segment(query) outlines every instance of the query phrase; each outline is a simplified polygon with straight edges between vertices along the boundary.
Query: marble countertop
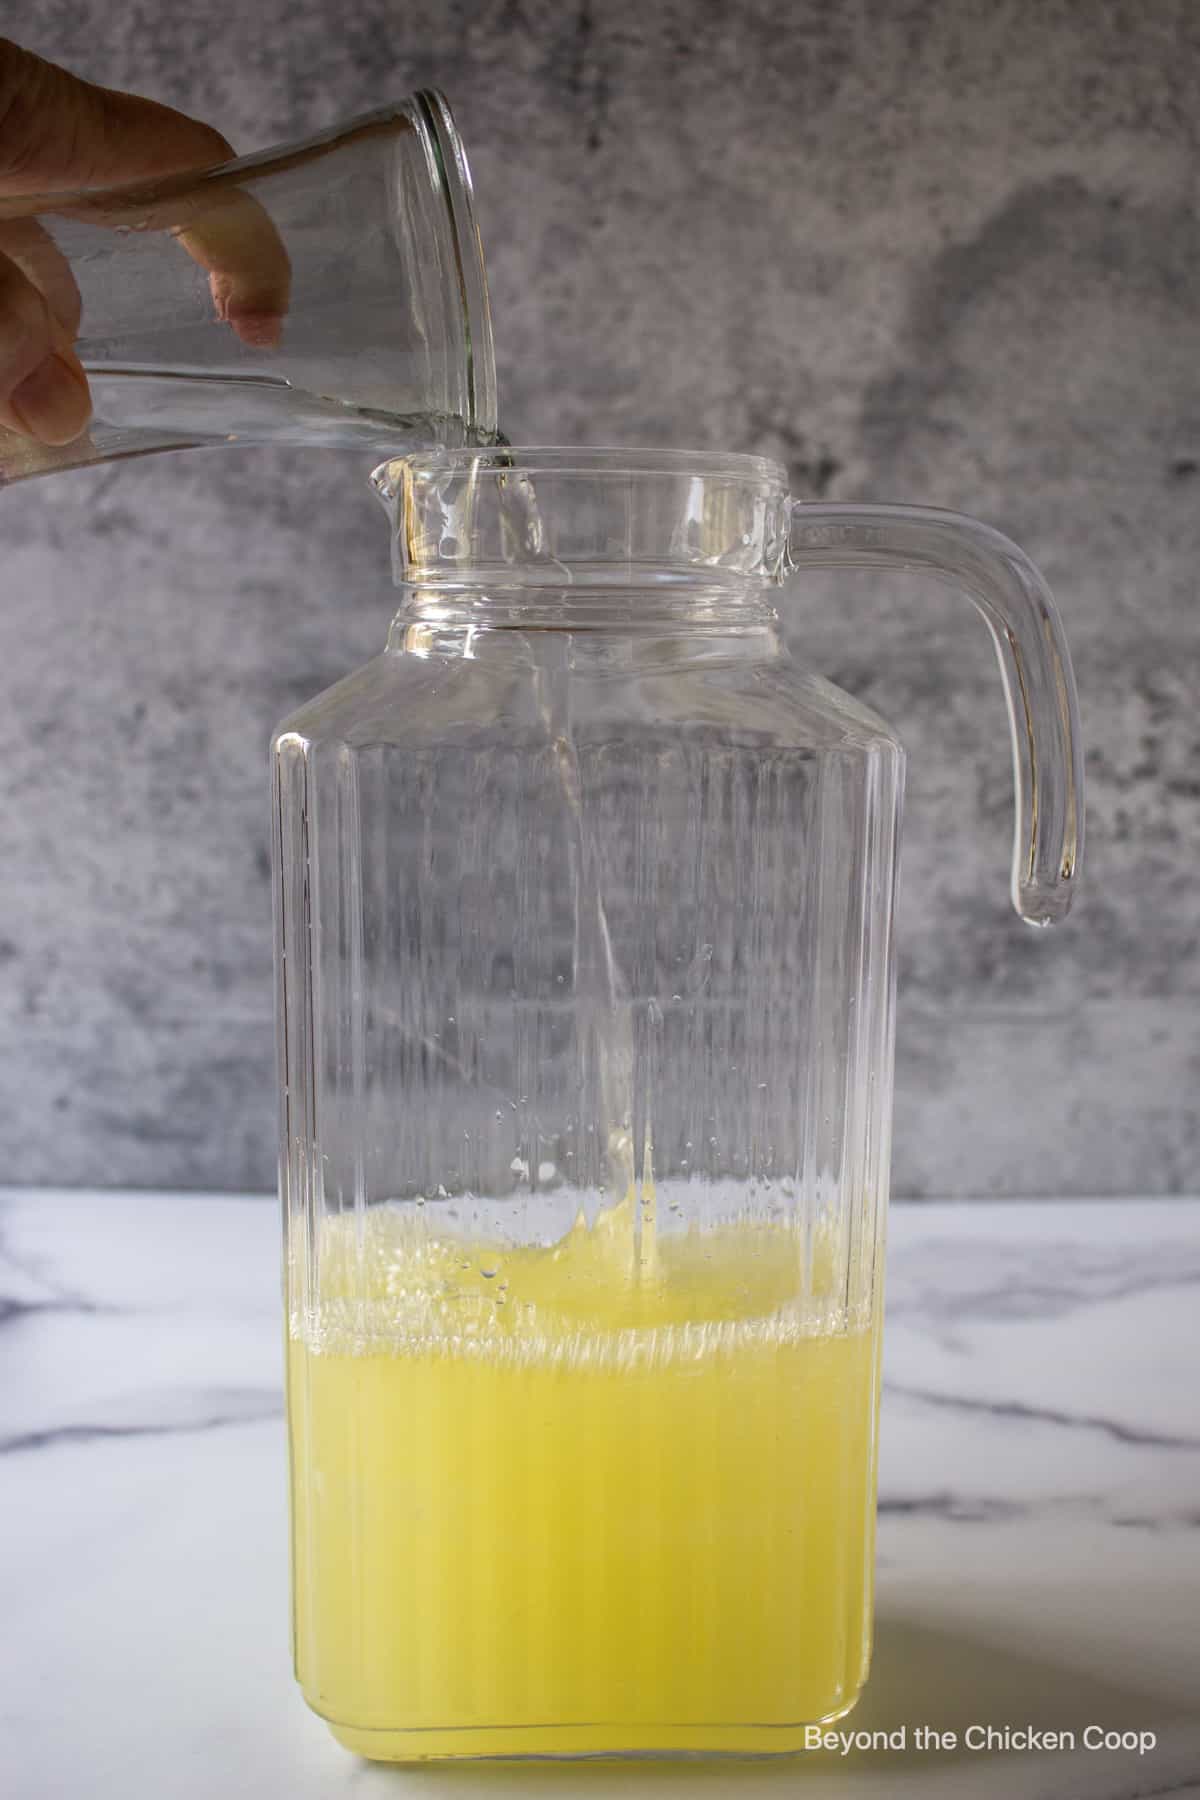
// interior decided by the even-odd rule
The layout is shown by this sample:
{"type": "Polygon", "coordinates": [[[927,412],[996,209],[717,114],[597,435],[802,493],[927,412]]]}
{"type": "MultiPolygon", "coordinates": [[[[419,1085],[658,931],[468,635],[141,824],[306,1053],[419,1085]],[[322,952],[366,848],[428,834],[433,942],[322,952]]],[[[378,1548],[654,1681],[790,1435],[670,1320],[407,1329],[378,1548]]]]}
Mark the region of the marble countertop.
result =
{"type": "Polygon", "coordinates": [[[424,1771],[372,1767],[346,1755],[304,1706],[290,1678],[276,1207],[264,1199],[38,1192],[0,1195],[0,1785],[15,1800],[236,1800],[449,1797],[664,1795],[936,1796],[1108,1800],[1200,1793],[1200,1200],[896,1205],[892,1212],[881,1478],[876,1655],[867,1695],[841,1730],[889,1734],[891,1742],[775,1762],[672,1765],[467,1765],[424,1771]],[[968,1747],[989,1729],[1037,1735],[1036,1746],[968,1747]],[[1093,1732],[1126,1735],[1130,1747],[1090,1747],[1093,1732]]]}

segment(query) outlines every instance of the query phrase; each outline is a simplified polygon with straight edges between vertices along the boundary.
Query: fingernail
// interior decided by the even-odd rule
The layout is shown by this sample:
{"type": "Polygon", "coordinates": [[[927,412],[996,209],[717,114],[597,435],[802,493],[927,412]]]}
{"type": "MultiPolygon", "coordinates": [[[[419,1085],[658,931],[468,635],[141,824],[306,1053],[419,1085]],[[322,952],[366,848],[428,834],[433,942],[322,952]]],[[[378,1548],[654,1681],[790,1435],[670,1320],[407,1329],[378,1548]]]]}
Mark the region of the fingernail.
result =
{"type": "Polygon", "coordinates": [[[250,348],[277,348],[281,342],[284,318],[277,312],[255,311],[229,308],[224,316],[233,329],[238,338],[250,348]]]}
{"type": "Polygon", "coordinates": [[[91,415],[91,404],[85,378],[65,357],[52,352],[11,394],[9,404],[11,411],[27,434],[47,444],[58,445],[69,443],[82,433],[91,415]]]}

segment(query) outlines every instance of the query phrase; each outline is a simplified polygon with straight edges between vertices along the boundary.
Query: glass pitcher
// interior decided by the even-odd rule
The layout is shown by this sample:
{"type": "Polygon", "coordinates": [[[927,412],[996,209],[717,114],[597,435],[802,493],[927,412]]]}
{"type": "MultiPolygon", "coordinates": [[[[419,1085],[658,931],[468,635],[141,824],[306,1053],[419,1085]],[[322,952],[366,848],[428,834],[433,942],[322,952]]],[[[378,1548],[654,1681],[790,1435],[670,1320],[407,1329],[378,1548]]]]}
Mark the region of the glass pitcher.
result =
{"type": "Polygon", "coordinates": [[[445,98],[431,90],[307,140],[201,172],[103,190],[0,201],[0,252],[16,260],[40,292],[89,376],[95,415],[81,438],[52,447],[0,427],[0,483],[100,461],[198,445],[283,443],[359,447],[377,456],[415,444],[495,441],[495,371],[487,289],[465,152],[445,98]]]}
{"type": "Polygon", "coordinates": [[[883,1239],[892,1087],[893,903],[904,754],[887,724],[787,654],[775,611],[781,581],[811,568],[915,568],[962,588],[983,612],[999,648],[1017,751],[1016,909],[1035,925],[1063,917],[1077,881],[1083,779],[1071,665],[1046,584],[1016,546],[978,522],[919,508],[793,504],[780,467],[754,457],[576,450],[437,451],[388,464],[375,479],[391,511],[401,599],[385,653],[290,717],[272,742],[296,1665],[305,1696],[343,1744],[372,1758],[790,1751],[855,1703],[870,1657],[883,1239]]]}

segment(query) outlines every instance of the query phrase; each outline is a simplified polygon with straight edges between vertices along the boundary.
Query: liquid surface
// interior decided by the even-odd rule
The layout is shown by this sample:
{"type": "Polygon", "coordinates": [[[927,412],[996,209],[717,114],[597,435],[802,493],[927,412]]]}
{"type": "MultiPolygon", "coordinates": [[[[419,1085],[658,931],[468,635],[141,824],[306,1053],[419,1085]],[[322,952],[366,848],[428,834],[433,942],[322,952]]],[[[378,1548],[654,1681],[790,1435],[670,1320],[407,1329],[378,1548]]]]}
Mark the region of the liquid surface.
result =
{"type": "Polygon", "coordinates": [[[797,1747],[803,1723],[846,1711],[866,1674],[870,1632],[876,1382],[874,1334],[839,1325],[817,1258],[805,1279],[801,1239],[790,1228],[752,1221],[658,1238],[628,1200],[545,1249],[464,1243],[388,1206],[368,1212],[360,1239],[353,1219],[327,1221],[319,1248],[320,1297],[293,1321],[290,1354],[296,1657],[306,1697],[346,1744],[366,1755],[405,1758],[454,1754],[797,1747]]]}

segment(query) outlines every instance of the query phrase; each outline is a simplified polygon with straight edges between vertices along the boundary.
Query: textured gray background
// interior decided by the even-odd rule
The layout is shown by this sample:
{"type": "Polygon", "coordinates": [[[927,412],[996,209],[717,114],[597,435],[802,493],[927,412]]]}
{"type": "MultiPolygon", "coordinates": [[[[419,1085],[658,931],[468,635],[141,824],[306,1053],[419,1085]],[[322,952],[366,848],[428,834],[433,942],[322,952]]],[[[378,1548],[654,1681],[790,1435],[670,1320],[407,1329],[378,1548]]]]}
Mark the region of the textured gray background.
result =
{"type": "MultiPolygon", "coordinates": [[[[449,90],[470,148],[491,272],[505,422],[515,440],[662,443],[767,451],[787,460],[798,488],[842,498],[919,499],[978,512],[1022,541],[1055,584],[1075,651],[1090,755],[1089,855],[1078,912],[1060,933],[1032,935],[1006,911],[1010,767],[999,684],[984,629],[960,601],[912,582],[826,581],[789,602],[795,649],[892,718],[912,754],[904,869],[895,1187],[899,1194],[1164,1191],[1200,1186],[1200,766],[1196,581],[1200,486],[1200,10],[1189,0],[696,0],[488,0],[115,4],[110,0],[42,0],[12,31],[93,78],[147,92],[211,119],[243,150],[305,132],[433,81],[449,90]]],[[[0,1181],[264,1188],[273,1180],[274,1133],[265,744],[275,718],[380,646],[390,609],[384,528],[352,457],[216,452],[34,482],[0,498],[0,1181]]]]}

